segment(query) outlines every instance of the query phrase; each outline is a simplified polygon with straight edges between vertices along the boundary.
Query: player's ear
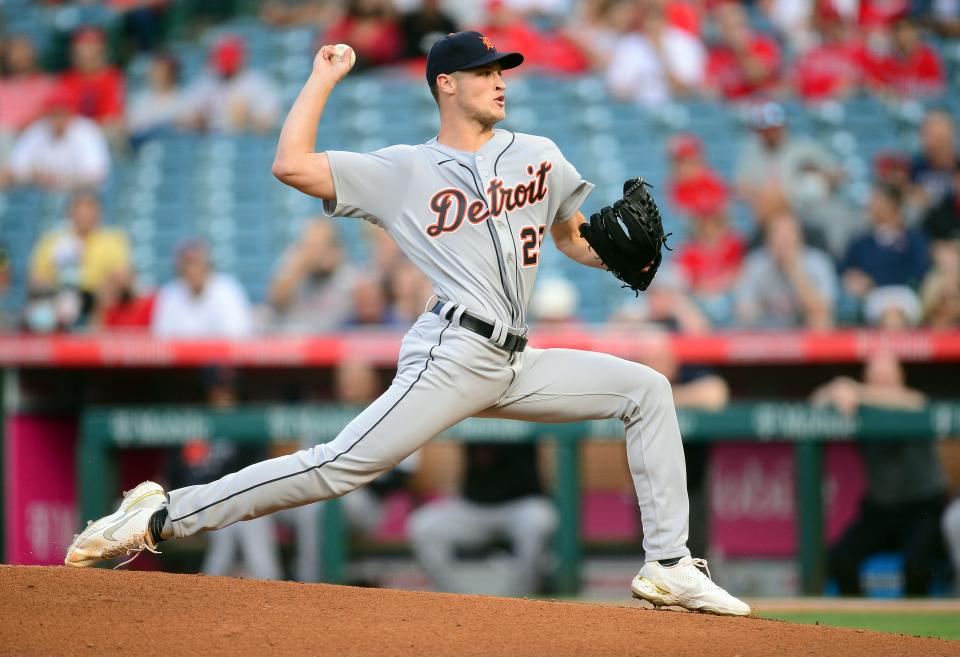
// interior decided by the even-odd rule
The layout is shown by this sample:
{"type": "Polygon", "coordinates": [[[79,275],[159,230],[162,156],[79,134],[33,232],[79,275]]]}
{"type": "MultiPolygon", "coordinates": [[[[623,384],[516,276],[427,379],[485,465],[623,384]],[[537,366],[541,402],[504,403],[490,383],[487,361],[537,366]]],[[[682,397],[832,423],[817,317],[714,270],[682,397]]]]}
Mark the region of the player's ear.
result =
{"type": "Polygon", "coordinates": [[[455,74],[439,74],[437,77],[437,87],[439,94],[453,94],[456,90],[457,82],[455,74]]]}

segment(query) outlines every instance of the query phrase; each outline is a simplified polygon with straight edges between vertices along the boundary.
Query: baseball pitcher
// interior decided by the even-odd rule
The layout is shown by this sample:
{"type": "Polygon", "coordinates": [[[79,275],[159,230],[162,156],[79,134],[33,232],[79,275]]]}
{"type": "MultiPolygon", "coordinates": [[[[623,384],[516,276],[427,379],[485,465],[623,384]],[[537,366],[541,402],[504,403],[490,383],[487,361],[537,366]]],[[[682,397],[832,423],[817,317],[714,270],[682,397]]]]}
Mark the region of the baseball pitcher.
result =
{"type": "Polygon", "coordinates": [[[631,584],[633,595],[653,603],[727,615],[748,615],[751,608],[712,582],[704,560],[692,558],[687,548],[688,510],[682,445],[669,382],[655,370],[605,354],[563,349],[538,350],[527,346],[527,308],[540,262],[542,241],[549,235],[563,254],[586,266],[606,268],[633,290],[645,290],[656,273],[665,241],[659,213],[642,180],[626,181],[623,197],[586,220],[578,209],[592,189],[550,139],[494,128],[505,116],[507,88],[501,71],[521,65],[522,54],[499,52],[488,38],[477,32],[458,32],[437,40],[427,59],[427,82],[441,112],[439,134],[425,144],[392,146],[372,153],[315,152],[316,136],[327,99],[350,69],[352,52],[324,45],[315,58],[313,71],[287,117],[280,136],[272,173],[287,185],[322,199],[329,215],[367,220],[385,230],[433,283],[435,295],[403,339],[396,377],[387,391],[330,442],[248,467],[211,483],[168,491],[149,481],[126,494],[118,511],[89,525],[69,547],[64,563],[76,567],[156,548],[161,541],[211,531],[280,510],[341,496],[373,480],[451,426],[472,415],[550,423],[619,417],[625,427],[628,459],[642,516],[645,562],[631,584]]]}

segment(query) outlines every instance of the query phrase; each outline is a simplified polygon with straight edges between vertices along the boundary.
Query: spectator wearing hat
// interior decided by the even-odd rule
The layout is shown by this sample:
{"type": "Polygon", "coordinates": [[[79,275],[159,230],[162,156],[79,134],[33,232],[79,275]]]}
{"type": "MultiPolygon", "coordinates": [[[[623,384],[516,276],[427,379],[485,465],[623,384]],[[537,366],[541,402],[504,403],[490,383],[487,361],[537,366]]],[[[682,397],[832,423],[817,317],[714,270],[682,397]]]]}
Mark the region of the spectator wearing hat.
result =
{"type": "Polygon", "coordinates": [[[580,321],[577,315],[579,296],[575,286],[566,278],[558,275],[546,275],[539,280],[531,298],[531,310],[533,318],[539,328],[549,327],[553,329],[574,328],[580,325],[580,321]]]}
{"type": "Polygon", "coordinates": [[[753,130],[742,144],[736,167],[736,186],[739,194],[750,204],[761,227],[775,214],[783,210],[782,204],[765,205],[770,195],[781,197],[790,210],[800,221],[811,245],[825,248],[835,257],[843,253],[849,239],[856,228],[854,214],[838,193],[844,174],[835,157],[821,144],[807,137],[793,135],[789,132],[784,108],[779,103],[763,102],[752,107],[748,113],[748,121],[753,130]]]}
{"type": "Polygon", "coordinates": [[[703,194],[696,199],[693,212],[690,217],[688,238],[678,246],[674,259],[686,288],[715,324],[727,324],[732,318],[732,296],[733,287],[739,275],[745,251],[744,242],[730,225],[726,193],[716,189],[714,193],[703,194]]]}
{"type": "Polygon", "coordinates": [[[950,113],[944,110],[934,109],[926,114],[920,128],[920,152],[915,155],[911,166],[910,177],[914,188],[911,195],[924,210],[935,206],[953,189],[955,173],[960,170],[960,154],[957,149],[955,123],[950,113]]]}
{"type": "Polygon", "coordinates": [[[177,59],[172,54],[158,54],[152,58],[148,72],[146,87],[138,91],[132,98],[127,115],[127,131],[133,144],[138,145],[149,139],[163,134],[174,128],[184,118],[185,106],[185,96],[179,84],[180,67],[177,59]]]}
{"type": "Polygon", "coordinates": [[[4,182],[19,185],[34,185],[44,189],[60,191],[70,191],[82,188],[98,186],[107,178],[110,168],[110,152],[105,135],[98,125],[90,119],[75,114],[72,109],[72,101],[65,89],[53,89],[47,99],[45,116],[29,126],[13,144],[3,178],[4,182]]]}
{"type": "Polygon", "coordinates": [[[119,134],[123,119],[125,86],[123,72],[110,64],[107,57],[105,34],[101,30],[93,28],[84,28],[75,33],[71,42],[71,55],[72,67],[62,75],[59,85],[68,94],[74,112],[98,122],[111,139],[119,134]]]}
{"type": "Polygon", "coordinates": [[[840,266],[844,290],[855,299],[864,300],[870,291],[877,287],[897,285],[904,285],[915,289],[921,282],[929,267],[928,241],[919,229],[905,227],[901,209],[903,200],[901,194],[896,188],[883,184],[874,185],[868,204],[870,229],[852,241],[840,266]]]}
{"type": "Polygon", "coordinates": [[[29,37],[21,35],[13,35],[2,47],[2,74],[0,74],[0,162],[5,162],[10,148],[16,136],[46,111],[48,98],[54,86],[53,78],[38,68],[35,45],[29,37]]]}
{"type": "Polygon", "coordinates": [[[389,0],[349,0],[342,15],[332,23],[323,38],[322,43],[332,44],[341,43],[349,44],[358,58],[353,69],[359,71],[374,67],[388,65],[399,61],[403,52],[404,43],[397,15],[389,0]]]}
{"type": "Polygon", "coordinates": [[[768,328],[781,327],[826,329],[834,325],[834,307],[838,292],[839,283],[833,261],[824,251],[805,246],[798,222],[789,213],[778,216],[767,225],[764,244],[747,256],[736,289],[736,311],[739,325],[768,328]]]}
{"type": "Polygon", "coordinates": [[[892,30],[892,47],[889,52],[876,53],[864,49],[863,64],[866,86],[876,93],[896,99],[903,98],[927,98],[939,96],[945,88],[945,74],[944,67],[936,51],[933,47],[923,41],[917,25],[910,19],[905,17],[896,21],[892,30]]]}
{"type": "Polygon", "coordinates": [[[699,89],[703,80],[706,57],[706,51],[698,37],[685,30],[670,25],[662,8],[652,6],[644,13],[641,29],[637,32],[630,32],[619,39],[606,72],[607,83],[611,90],[618,98],[652,108],[673,98],[685,96],[699,89]]]}
{"type": "Polygon", "coordinates": [[[682,214],[689,217],[703,213],[705,209],[726,203],[729,194],[726,184],[719,174],[710,169],[703,153],[703,146],[699,138],[691,134],[680,134],[673,137],[668,144],[667,148],[671,164],[671,170],[668,185],[671,201],[682,214]]]}
{"type": "Polygon", "coordinates": [[[45,232],[35,246],[31,257],[29,285],[35,297],[60,295],[62,309],[70,308],[72,312],[60,311],[59,324],[66,328],[83,321],[93,306],[95,296],[111,277],[129,269],[131,260],[129,244],[126,235],[119,230],[101,226],[102,210],[99,198],[95,192],[85,189],[74,193],[70,201],[68,226],[45,232]],[[74,302],[66,302],[71,295],[74,302]]]}
{"type": "Polygon", "coordinates": [[[159,338],[241,338],[250,336],[253,332],[253,320],[250,303],[246,292],[237,280],[229,275],[213,271],[206,243],[198,239],[191,239],[181,244],[176,251],[178,277],[164,285],[158,294],[152,318],[151,332],[159,338]]]}
{"type": "Polygon", "coordinates": [[[904,330],[916,327],[922,318],[921,303],[917,293],[911,288],[901,285],[890,285],[874,288],[866,295],[863,305],[863,315],[868,325],[886,330],[904,330]]]}
{"type": "Polygon", "coordinates": [[[793,86],[797,94],[807,102],[815,103],[833,99],[846,99],[857,91],[861,81],[861,48],[851,34],[851,26],[830,3],[820,3],[816,11],[815,22],[817,42],[794,59],[792,72],[793,86]]]}
{"type": "Polygon", "coordinates": [[[280,103],[279,92],[272,80],[260,72],[246,67],[246,43],[238,36],[224,36],[215,43],[210,53],[207,71],[192,83],[185,92],[184,109],[184,125],[195,130],[232,133],[268,131],[276,127],[280,113],[280,103]]]}
{"type": "Polygon", "coordinates": [[[746,11],[741,4],[726,1],[714,8],[714,16],[719,32],[718,42],[709,49],[706,67],[706,87],[727,100],[741,100],[757,94],[773,91],[779,83],[780,51],[774,39],[765,35],[754,33],[750,26],[746,11]]]}

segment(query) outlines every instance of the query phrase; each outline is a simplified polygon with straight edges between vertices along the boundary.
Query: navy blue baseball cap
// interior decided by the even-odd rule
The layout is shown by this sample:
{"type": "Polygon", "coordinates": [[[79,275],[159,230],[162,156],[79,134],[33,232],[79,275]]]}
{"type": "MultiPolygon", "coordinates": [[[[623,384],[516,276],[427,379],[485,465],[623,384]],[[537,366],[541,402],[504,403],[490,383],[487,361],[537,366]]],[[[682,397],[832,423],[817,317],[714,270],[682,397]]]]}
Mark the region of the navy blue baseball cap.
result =
{"type": "Polygon", "coordinates": [[[515,52],[499,52],[489,38],[476,31],[463,31],[449,34],[437,40],[432,46],[427,59],[426,75],[428,84],[435,84],[438,75],[476,68],[496,62],[500,63],[503,69],[515,68],[523,62],[523,55],[515,52]]]}

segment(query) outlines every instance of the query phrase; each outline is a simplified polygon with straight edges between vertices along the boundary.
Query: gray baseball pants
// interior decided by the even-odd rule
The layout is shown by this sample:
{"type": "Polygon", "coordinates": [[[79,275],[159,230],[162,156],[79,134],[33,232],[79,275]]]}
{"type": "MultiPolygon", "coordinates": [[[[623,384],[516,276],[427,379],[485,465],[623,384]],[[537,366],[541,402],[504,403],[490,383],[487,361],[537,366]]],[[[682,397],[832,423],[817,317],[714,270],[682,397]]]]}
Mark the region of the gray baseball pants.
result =
{"type": "Polygon", "coordinates": [[[467,417],[479,416],[543,422],[557,422],[620,418],[625,424],[628,460],[641,512],[646,560],[656,560],[690,555],[686,545],[688,526],[688,505],[682,444],[668,379],[645,366],[601,353],[561,349],[531,349],[512,355],[452,321],[427,313],[422,315],[403,339],[397,373],[389,389],[343,429],[333,441],[288,455],[258,463],[208,484],[170,491],[168,512],[175,537],[182,538],[281,510],[343,495],[373,480],[437,435],[467,417]]]}

